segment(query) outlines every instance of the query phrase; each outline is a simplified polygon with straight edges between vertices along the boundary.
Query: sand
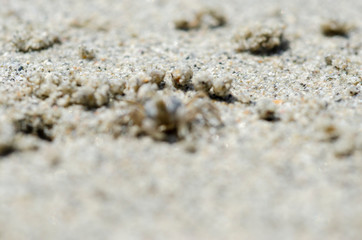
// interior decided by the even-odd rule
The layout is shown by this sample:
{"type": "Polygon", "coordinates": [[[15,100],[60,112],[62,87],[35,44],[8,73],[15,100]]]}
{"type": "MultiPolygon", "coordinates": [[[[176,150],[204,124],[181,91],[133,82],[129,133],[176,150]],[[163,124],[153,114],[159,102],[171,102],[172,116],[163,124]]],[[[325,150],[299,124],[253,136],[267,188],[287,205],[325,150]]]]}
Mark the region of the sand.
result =
{"type": "Polygon", "coordinates": [[[360,239],[362,235],[362,30],[362,1],[268,1],[264,0],[190,1],[143,0],[135,1],[94,0],[90,1],[3,0],[0,14],[0,239],[360,239]]]}

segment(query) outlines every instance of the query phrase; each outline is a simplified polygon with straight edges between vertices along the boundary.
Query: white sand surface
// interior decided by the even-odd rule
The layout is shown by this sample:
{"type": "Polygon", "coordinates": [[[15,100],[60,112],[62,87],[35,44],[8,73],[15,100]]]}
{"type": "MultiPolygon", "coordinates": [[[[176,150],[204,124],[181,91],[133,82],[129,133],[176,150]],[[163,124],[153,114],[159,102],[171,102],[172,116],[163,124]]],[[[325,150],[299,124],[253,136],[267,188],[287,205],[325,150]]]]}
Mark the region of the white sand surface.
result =
{"type": "Polygon", "coordinates": [[[2,0],[0,10],[0,239],[277,239],[346,239],[357,240],[362,238],[362,3],[358,0],[337,1],[237,0],[215,1],[117,0],[33,0],[2,0]],[[187,28],[177,30],[174,23],[187,28]]]}

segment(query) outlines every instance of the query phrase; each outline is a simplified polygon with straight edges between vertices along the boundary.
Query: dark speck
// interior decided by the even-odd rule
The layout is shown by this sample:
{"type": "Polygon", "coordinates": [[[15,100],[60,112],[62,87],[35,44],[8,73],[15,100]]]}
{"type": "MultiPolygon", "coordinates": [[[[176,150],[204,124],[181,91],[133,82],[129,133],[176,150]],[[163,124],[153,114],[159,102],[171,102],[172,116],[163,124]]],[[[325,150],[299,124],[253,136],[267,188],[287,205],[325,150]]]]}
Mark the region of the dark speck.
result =
{"type": "Polygon", "coordinates": [[[18,69],[18,71],[22,71],[24,69],[23,66],[20,66],[18,69]]]}

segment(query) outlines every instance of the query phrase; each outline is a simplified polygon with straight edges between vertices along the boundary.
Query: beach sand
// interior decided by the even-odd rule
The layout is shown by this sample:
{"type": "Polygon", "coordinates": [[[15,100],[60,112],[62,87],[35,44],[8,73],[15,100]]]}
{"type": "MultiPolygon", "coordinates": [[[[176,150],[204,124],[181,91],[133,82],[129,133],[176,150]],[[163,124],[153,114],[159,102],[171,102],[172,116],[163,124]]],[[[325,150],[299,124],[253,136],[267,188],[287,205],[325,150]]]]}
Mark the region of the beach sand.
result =
{"type": "Polygon", "coordinates": [[[223,1],[111,0],[48,1],[2,0],[0,14],[0,239],[357,239],[362,237],[362,2],[357,0],[340,1],[232,0],[223,1]]]}

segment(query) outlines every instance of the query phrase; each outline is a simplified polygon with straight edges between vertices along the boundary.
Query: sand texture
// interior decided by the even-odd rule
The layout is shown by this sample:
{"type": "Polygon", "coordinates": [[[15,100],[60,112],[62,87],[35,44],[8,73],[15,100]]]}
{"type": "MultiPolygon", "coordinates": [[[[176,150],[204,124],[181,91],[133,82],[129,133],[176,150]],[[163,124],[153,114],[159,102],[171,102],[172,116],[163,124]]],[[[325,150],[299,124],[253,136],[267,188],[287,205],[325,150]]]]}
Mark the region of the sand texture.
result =
{"type": "Polygon", "coordinates": [[[0,240],[51,239],[329,239],[360,240],[362,235],[362,0],[337,1],[237,0],[214,1],[121,0],[33,0],[2,0],[0,10],[0,240]]]}

